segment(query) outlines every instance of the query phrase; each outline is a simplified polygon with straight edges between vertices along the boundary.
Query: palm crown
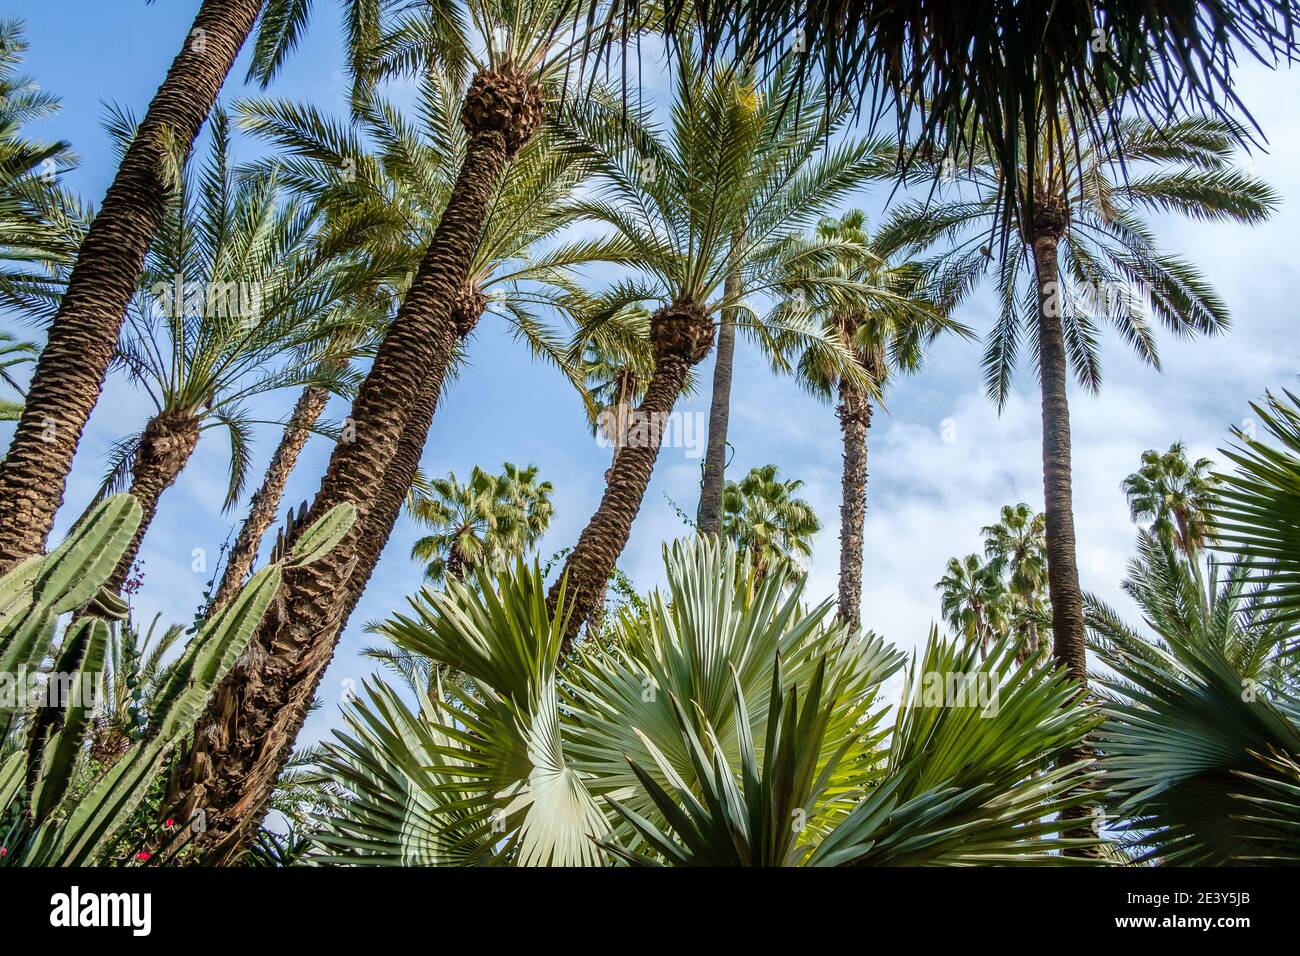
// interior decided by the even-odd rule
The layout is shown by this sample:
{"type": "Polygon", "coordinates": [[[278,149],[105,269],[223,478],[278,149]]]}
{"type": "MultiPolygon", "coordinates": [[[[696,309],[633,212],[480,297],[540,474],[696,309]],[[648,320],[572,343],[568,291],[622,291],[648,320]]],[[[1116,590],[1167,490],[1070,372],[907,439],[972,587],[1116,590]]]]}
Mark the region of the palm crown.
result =
{"type": "Polygon", "coordinates": [[[804,483],[798,479],[781,480],[776,465],[754,467],[740,482],[726,482],[723,494],[722,536],[736,543],[738,550],[752,562],[755,575],[760,579],[778,568],[794,573],[802,572],[804,563],[811,555],[814,540],[822,526],[811,504],[795,495],[804,483]]]}
{"type": "MultiPolygon", "coordinates": [[[[301,200],[285,199],[281,185],[273,176],[238,177],[228,161],[229,127],[224,112],[214,116],[212,147],[200,173],[189,168],[177,184],[168,215],[146,261],[140,290],[130,306],[116,361],[150,395],[158,414],[199,421],[201,429],[222,428],[230,435],[231,455],[226,507],[238,500],[246,477],[252,420],[246,402],[271,390],[315,384],[343,393],[352,385],[347,366],[360,331],[372,326],[376,316],[357,307],[355,297],[373,283],[365,267],[356,260],[324,253],[314,242],[318,211],[301,200]]],[[[136,436],[122,440],[113,451],[101,495],[113,492],[125,482],[139,441],[136,436]]],[[[120,138],[129,139],[132,121],[119,113],[113,127],[120,138]]]]}
{"type": "Polygon", "coordinates": [[[1207,457],[1189,461],[1183,442],[1176,442],[1164,454],[1150,449],[1143,453],[1139,470],[1125,479],[1122,486],[1134,520],[1150,520],[1152,530],[1163,539],[1173,541],[1185,554],[1192,556],[1203,547],[1210,531],[1208,509],[1211,494],[1216,482],[1209,470],[1213,464],[1207,457]]]}
{"type": "MultiPolygon", "coordinates": [[[[1066,216],[1060,247],[1061,270],[1054,305],[1061,320],[1070,364],[1081,383],[1094,390],[1101,382],[1098,347],[1101,324],[1109,322],[1141,358],[1158,368],[1159,358],[1151,316],[1177,334],[1220,332],[1228,323],[1227,309],[1192,263],[1160,250],[1144,215],[1171,211],[1202,221],[1261,222],[1277,204],[1276,195],[1265,183],[1232,167],[1236,131],[1225,122],[1200,117],[1160,124],[1136,117],[1118,121],[1110,139],[1088,139],[1068,164],[1045,146],[1031,158],[1039,213],[1066,216]]],[[[939,294],[955,299],[964,296],[981,277],[994,270],[1001,313],[988,338],[984,366],[989,393],[1000,405],[1007,396],[1014,367],[1027,333],[1034,349],[1039,301],[1026,248],[1019,244],[998,256],[991,248],[1002,211],[999,198],[1006,184],[988,155],[976,150],[968,160],[931,168],[945,197],[934,203],[915,201],[900,208],[884,227],[886,244],[921,249],[946,240],[951,246],[926,264],[939,294]]],[[[1018,170],[1022,180],[1032,172],[1024,156],[1018,170]]],[[[1021,226],[1026,245],[1034,226],[1026,221],[1021,226]]]]}

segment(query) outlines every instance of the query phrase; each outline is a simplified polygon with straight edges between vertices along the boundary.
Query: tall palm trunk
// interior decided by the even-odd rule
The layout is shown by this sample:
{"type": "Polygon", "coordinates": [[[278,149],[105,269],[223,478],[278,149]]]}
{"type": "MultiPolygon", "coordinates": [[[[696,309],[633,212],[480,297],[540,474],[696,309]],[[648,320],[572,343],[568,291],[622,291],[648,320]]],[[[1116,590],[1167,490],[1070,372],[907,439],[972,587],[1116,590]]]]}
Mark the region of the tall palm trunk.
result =
{"type": "MultiPolygon", "coordinates": [[[[1083,604],[1077,568],[1076,547],[1072,507],[1071,451],[1070,419],[1067,392],[1068,367],[1060,311],[1063,306],[1059,290],[1057,246],[1061,232],[1051,227],[1040,229],[1032,244],[1039,295],[1039,317],[1042,448],[1049,592],[1052,605],[1054,654],[1059,665],[1066,666],[1082,692],[1087,685],[1083,604]]],[[[1045,208],[1039,217],[1048,215],[1051,210],[1045,208]]]]}
{"type": "Polygon", "coordinates": [[[228,603],[237,593],[255,562],[264,535],[275,521],[289,476],[311,432],[330,399],[328,390],[320,386],[308,386],[301,393],[265,474],[261,485],[250,501],[249,512],[229,553],[220,583],[208,606],[208,613],[214,613],[228,603]]]}
{"type": "Polygon", "coordinates": [[[563,651],[567,650],[583,624],[597,615],[610,577],[630,535],[632,525],[641,505],[659,455],[664,424],[685,384],[689,368],[704,358],[713,343],[713,328],[704,312],[692,302],[679,302],[656,311],[650,323],[655,358],[654,371],[641,404],[633,415],[626,440],[616,453],[599,506],[567,558],[561,578],[556,581],[547,598],[553,611],[557,610],[561,581],[567,581],[565,595],[568,617],[563,651]]]}
{"type": "Polygon", "coordinates": [[[861,387],[842,379],[839,384],[840,404],[837,410],[841,425],[843,444],[842,502],[841,509],[839,588],[839,618],[852,629],[860,626],[860,616],[867,475],[867,437],[872,411],[870,402],[861,387]]]}
{"type": "Polygon", "coordinates": [[[154,517],[163,492],[174,483],[195,450],[199,436],[199,420],[191,416],[161,413],[150,420],[143,431],[133,464],[129,492],[142,506],[142,518],[133,538],[106,584],[113,592],[121,590],[137,557],[144,536],[154,517]]]}
{"type": "MultiPolygon", "coordinates": [[[[1049,594],[1052,605],[1053,653],[1057,665],[1066,667],[1082,698],[1087,690],[1083,603],[1078,574],[1072,502],[1071,435],[1067,393],[1068,369],[1061,315],[1064,303],[1059,284],[1058,245],[1067,221],[1065,209],[1043,201],[1036,210],[1033,254],[1039,301],[1039,338],[1044,487],[1049,594]]],[[[1061,813],[1064,836],[1091,840],[1096,837],[1095,826],[1087,807],[1073,807],[1061,813]]],[[[1083,745],[1062,756],[1065,762],[1091,759],[1091,750],[1083,745]]],[[[1066,855],[1097,856],[1098,850],[1068,850],[1066,855]]]]}
{"type": "MultiPolygon", "coordinates": [[[[737,309],[729,308],[723,311],[719,326],[708,430],[708,435],[700,498],[697,511],[697,527],[700,534],[719,534],[721,530],[722,502],[724,488],[731,387],[733,375],[737,309]]],[[[738,270],[733,270],[724,280],[724,299],[729,302],[738,300],[742,291],[742,279],[738,270]]],[[[735,238],[737,243],[744,235],[738,232],[735,238]]]]}
{"type": "MultiPolygon", "coordinates": [[[[383,486],[375,500],[357,542],[357,562],[347,584],[344,620],[348,617],[361,597],[397,521],[416,476],[439,400],[447,364],[431,370],[411,405],[411,416],[384,474],[383,486]]],[[[473,286],[463,286],[452,296],[451,317],[458,340],[463,341],[476,326],[486,308],[486,297],[473,286]]],[[[461,564],[453,575],[460,578],[464,564],[456,548],[451,556],[461,564]]],[[[448,573],[452,575],[452,560],[448,561],[448,573]]]]}
{"type": "Polygon", "coordinates": [[[347,536],[322,559],[286,574],[282,602],[264,621],[247,654],[215,692],[195,734],[193,746],[178,769],[176,792],[183,798],[179,811],[185,819],[200,806],[206,809],[207,830],[195,837],[202,861],[220,864],[232,860],[256,831],[274,783],[289,754],[352,605],[348,581],[362,565],[362,534],[386,538],[391,529],[371,525],[390,461],[398,449],[412,414],[412,396],[419,396],[431,375],[441,380],[459,335],[451,310],[456,291],[466,282],[492,195],[507,162],[541,124],[541,90],[524,77],[484,72],[475,77],[462,108],[462,121],[468,133],[468,150],[439,226],[354,404],[351,415],[355,438],[338,444],[307,518],[308,524],[336,505],[350,501],[359,517],[347,536]]]}
{"type": "Polygon", "coordinates": [[[135,292],[146,252],[163,218],[168,194],[164,170],[176,167],[175,147],[189,150],[263,4],[263,0],[204,0],[185,42],[154,97],[81,246],[64,295],[33,376],[21,418],[0,469],[0,573],[20,558],[43,550],[62,499],[66,481],[84,427],[98,399],[131,295],[135,292]]]}

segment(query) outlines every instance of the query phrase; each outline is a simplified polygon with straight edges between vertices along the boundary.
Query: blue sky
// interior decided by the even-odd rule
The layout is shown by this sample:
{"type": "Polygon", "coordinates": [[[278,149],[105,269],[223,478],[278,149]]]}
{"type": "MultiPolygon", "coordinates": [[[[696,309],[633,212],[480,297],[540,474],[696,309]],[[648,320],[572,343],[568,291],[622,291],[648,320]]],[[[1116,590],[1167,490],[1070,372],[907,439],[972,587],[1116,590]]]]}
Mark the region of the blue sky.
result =
{"type": "MultiPolygon", "coordinates": [[[[1294,311],[1300,296],[1296,251],[1300,140],[1300,74],[1246,64],[1236,85],[1270,142],[1250,161],[1280,193],[1284,204],[1271,222],[1260,228],[1194,225],[1172,218],[1156,222],[1165,246],[1199,263],[1232,310],[1233,330],[1212,342],[1160,340],[1164,373],[1145,368],[1113,337],[1103,345],[1104,386],[1097,398],[1072,389],[1076,521],[1083,586],[1124,608],[1132,608],[1119,590],[1134,533],[1119,486],[1145,449],[1185,439],[1193,453],[1211,455],[1267,388],[1291,387],[1299,366],[1294,311]]],[[[1023,501],[1042,507],[1037,380],[1023,367],[1001,415],[983,396],[979,343],[940,342],[920,375],[899,381],[871,428],[863,622],[905,649],[920,643],[939,612],[934,586],[948,557],[980,549],[979,527],[994,520],[1001,504],[1023,501]]],[[[427,474],[466,473],[475,464],[497,469],[503,460],[535,464],[555,488],[556,518],[540,549],[542,556],[573,543],[599,500],[610,452],[593,441],[575,394],[554,370],[531,361],[500,320],[487,319],[476,332],[462,376],[446,390],[422,462],[427,474]]],[[[114,172],[113,152],[100,123],[108,100],[142,114],[188,29],[198,0],[145,4],[144,0],[9,0],[4,15],[24,18],[31,46],[25,71],[64,100],[63,111],[32,134],[71,140],[82,161],[64,182],[97,204],[114,172]]],[[[743,339],[738,353],[730,438],[735,450],[729,476],[774,461],[786,476],[800,478],[824,523],[810,568],[810,596],[833,594],[837,575],[840,448],[835,412],[772,373],[743,339]]],[[[167,492],[142,549],[146,583],[136,602],[139,617],[189,622],[208,574],[191,571],[193,548],[213,554],[242,515],[243,505],[223,515],[226,445],[217,433],[208,433],[179,482],[167,492]]],[[[338,724],[337,705],[347,687],[374,670],[358,651],[377,640],[363,633],[364,622],[385,617],[420,584],[420,570],[406,558],[418,530],[401,522],[319,690],[324,706],[312,715],[300,743],[317,738],[338,724]]],[[[700,462],[680,448],[665,449],[621,565],[643,590],[661,581],[660,543],[686,531],[670,502],[694,513],[700,462]]],[[[336,4],[320,0],[311,32],[270,92],[345,115],[336,4]]],[[[72,475],[59,532],[80,512],[100,481],[105,453],[116,439],[143,426],[151,410],[145,395],[113,379],[93,416],[72,475]]],[[[327,439],[313,436],[290,482],[287,500],[296,503],[314,494],[330,451],[327,439]]],[[[992,300],[981,293],[962,309],[960,318],[982,334],[995,316],[992,300]]],[[[268,424],[257,434],[257,478],[280,435],[268,424]]],[[[256,92],[243,85],[246,54],[225,86],[223,102],[256,92]]],[[[295,396],[286,392],[260,407],[268,418],[287,414],[295,396]]],[[[678,409],[707,413],[706,386],[678,409]]],[[[884,189],[853,202],[878,216],[884,189]]],[[[236,159],[252,158],[260,147],[237,139],[236,159]]],[[[0,328],[39,336],[6,316],[0,328]]],[[[698,369],[703,387],[712,379],[711,359],[698,369]]],[[[648,63],[642,75],[661,83],[662,72],[648,63]]],[[[329,414],[342,418],[347,408],[336,400],[329,414]]]]}

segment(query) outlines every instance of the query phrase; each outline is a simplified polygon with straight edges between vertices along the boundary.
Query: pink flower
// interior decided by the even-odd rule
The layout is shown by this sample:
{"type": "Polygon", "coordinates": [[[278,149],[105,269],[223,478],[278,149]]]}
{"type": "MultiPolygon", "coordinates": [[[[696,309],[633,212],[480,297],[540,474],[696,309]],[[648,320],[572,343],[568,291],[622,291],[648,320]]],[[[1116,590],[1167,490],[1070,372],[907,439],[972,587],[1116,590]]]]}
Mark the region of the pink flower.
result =
{"type": "Polygon", "coordinates": [[[173,827],[174,823],[174,818],[168,817],[165,822],[165,827],[169,828],[173,827]]]}
{"type": "Polygon", "coordinates": [[[136,859],[142,861],[146,861],[151,858],[151,854],[147,851],[142,851],[136,854],[136,859]]]}
{"type": "Polygon", "coordinates": [[[0,847],[0,858],[7,857],[7,848],[0,847]]]}

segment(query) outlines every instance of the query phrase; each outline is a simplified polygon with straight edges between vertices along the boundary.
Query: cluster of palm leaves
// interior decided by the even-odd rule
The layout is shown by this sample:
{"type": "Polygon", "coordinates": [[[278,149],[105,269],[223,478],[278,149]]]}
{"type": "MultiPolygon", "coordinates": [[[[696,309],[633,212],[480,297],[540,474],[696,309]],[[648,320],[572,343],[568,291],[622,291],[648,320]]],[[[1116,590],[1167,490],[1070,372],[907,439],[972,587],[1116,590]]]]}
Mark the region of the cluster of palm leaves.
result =
{"type": "Polygon", "coordinates": [[[905,674],[901,705],[891,709],[883,685],[903,668],[903,656],[875,635],[848,631],[830,615],[830,601],[808,608],[801,580],[780,566],[761,576],[728,545],[703,537],[666,549],[667,590],[651,594],[646,616],[622,615],[603,645],[556,667],[565,622],[549,613],[541,574],[523,564],[476,589],[451,581],[446,591],[426,591],[380,629],[397,644],[465,674],[455,697],[419,694],[413,706],[383,680],[371,680],[319,760],[341,795],[321,817],[322,862],[387,865],[667,863],[673,865],[885,865],[1009,861],[1062,862],[1054,814],[1084,799],[1085,766],[1052,761],[1080,741],[1097,720],[1089,709],[1064,707],[1073,692],[1063,675],[1018,664],[1005,642],[981,662],[972,651],[934,637],[905,674]],[[934,693],[935,680],[985,690],[960,703],[934,693]]]}
{"type": "Polygon", "coordinates": [[[530,551],[549,526],[554,510],[551,499],[552,483],[538,480],[537,466],[523,468],[506,461],[501,474],[491,474],[475,465],[464,484],[452,474],[417,485],[409,511],[418,524],[431,528],[433,533],[420,537],[411,547],[411,558],[425,564],[425,578],[436,584],[448,578],[464,579],[480,568],[491,573],[503,569],[515,558],[530,551]]]}

